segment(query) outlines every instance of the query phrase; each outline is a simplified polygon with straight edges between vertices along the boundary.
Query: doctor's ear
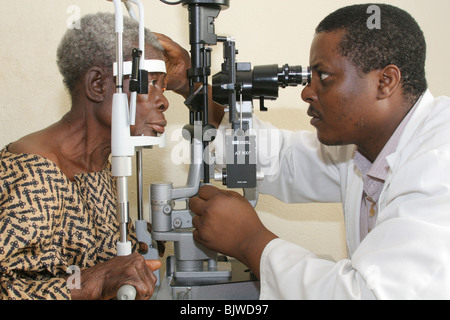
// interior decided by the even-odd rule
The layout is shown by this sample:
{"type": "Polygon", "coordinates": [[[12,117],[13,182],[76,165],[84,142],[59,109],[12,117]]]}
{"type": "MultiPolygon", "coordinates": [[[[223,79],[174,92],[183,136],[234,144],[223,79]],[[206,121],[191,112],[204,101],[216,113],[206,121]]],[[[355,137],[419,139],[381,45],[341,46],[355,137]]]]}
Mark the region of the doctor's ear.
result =
{"type": "Polygon", "coordinates": [[[102,68],[96,67],[91,67],[85,74],[84,79],[84,83],[85,93],[88,99],[92,101],[97,103],[102,102],[105,98],[108,88],[110,80],[108,75],[102,68]]]}
{"type": "Polygon", "coordinates": [[[400,69],[395,65],[387,65],[384,69],[380,70],[379,75],[379,83],[377,99],[381,100],[390,97],[397,89],[399,87],[402,75],[400,69]]]}

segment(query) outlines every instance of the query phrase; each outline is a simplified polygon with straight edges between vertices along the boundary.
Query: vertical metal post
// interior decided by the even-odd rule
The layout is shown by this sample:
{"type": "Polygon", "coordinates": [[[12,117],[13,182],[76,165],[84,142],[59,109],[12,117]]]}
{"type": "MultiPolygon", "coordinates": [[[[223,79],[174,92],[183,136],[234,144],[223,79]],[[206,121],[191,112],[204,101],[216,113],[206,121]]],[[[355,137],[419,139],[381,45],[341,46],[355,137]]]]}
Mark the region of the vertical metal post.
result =
{"type": "Polygon", "coordinates": [[[142,162],[142,149],[140,149],[136,151],[136,169],[137,191],[137,216],[138,220],[144,220],[143,211],[143,174],[142,167],[143,169],[142,162]]]}
{"type": "Polygon", "coordinates": [[[116,35],[116,49],[117,47],[116,54],[117,67],[116,86],[116,92],[118,93],[122,93],[123,91],[123,35],[121,32],[117,32],[116,35]]]}
{"type": "Polygon", "coordinates": [[[127,243],[127,228],[128,218],[129,206],[128,195],[127,178],[122,176],[123,177],[116,177],[117,189],[117,216],[119,224],[120,238],[121,243],[127,243]]]}

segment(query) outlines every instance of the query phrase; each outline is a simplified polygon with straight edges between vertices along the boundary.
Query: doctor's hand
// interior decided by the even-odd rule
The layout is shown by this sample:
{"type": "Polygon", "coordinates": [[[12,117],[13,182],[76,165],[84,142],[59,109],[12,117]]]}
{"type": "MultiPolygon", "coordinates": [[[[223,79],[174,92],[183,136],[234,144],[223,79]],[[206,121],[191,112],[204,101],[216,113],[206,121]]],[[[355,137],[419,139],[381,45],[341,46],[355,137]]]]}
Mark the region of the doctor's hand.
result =
{"type": "Polygon", "coordinates": [[[164,53],[166,61],[167,75],[166,79],[167,81],[167,90],[171,90],[181,95],[186,98],[189,96],[189,82],[187,76],[187,71],[191,66],[191,60],[188,52],[177,43],[170,38],[163,34],[158,33],[154,33],[163,47],[165,51],[164,53]]]}
{"type": "Polygon", "coordinates": [[[80,276],[81,284],[79,289],[74,288],[70,290],[72,300],[107,300],[115,298],[119,289],[125,284],[132,285],[136,290],[136,300],[146,300],[150,299],[154,291],[157,279],[153,272],[161,267],[161,262],[158,260],[145,260],[142,255],[136,253],[125,256],[118,256],[89,268],[82,270],[80,276]]]}
{"type": "MultiPolygon", "coordinates": [[[[163,34],[155,33],[154,34],[162,45],[165,51],[164,53],[166,62],[167,75],[166,79],[167,83],[167,90],[171,90],[187,99],[190,95],[189,80],[187,76],[187,70],[191,68],[191,61],[189,53],[177,43],[163,34]]],[[[209,123],[218,128],[222,120],[224,113],[224,107],[212,100],[212,86],[209,86],[209,100],[208,107],[209,123]]]]}
{"type": "Polygon", "coordinates": [[[224,190],[211,186],[204,186],[200,188],[197,197],[191,198],[190,203],[190,210],[196,214],[193,219],[194,233],[194,239],[201,244],[212,250],[234,257],[250,268],[255,275],[259,278],[259,264],[262,253],[266,245],[277,236],[271,232],[263,225],[251,204],[243,197],[236,192],[224,190]]]}

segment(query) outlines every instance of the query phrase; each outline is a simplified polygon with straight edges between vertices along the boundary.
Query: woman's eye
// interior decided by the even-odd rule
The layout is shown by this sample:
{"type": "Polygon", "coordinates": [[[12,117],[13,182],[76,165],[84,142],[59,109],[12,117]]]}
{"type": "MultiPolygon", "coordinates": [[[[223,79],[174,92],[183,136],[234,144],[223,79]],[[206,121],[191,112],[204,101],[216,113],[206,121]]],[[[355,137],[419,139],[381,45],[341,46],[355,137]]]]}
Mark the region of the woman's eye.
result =
{"type": "Polygon", "coordinates": [[[154,87],[160,89],[164,92],[166,89],[166,85],[164,82],[162,86],[158,85],[159,80],[157,79],[153,79],[155,80],[149,80],[149,85],[150,87],[154,87]]]}
{"type": "Polygon", "coordinates": [[[320,80],[323,81],[327,79],[330,75],[326,73],[319,73],[320,80]]]}

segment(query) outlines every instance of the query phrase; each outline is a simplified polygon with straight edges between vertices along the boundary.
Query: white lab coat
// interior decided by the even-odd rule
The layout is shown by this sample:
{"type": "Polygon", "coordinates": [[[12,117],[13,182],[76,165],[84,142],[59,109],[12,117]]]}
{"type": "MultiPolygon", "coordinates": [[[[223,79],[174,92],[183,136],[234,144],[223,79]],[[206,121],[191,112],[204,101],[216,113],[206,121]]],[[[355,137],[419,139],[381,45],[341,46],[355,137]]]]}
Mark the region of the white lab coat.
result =
{"type": "MultiPolygon", "coordinates": [[[[355,146],[328,147],[319,143],[314,132],[293,132],[281,131],[279,152],[260,152],[260,162],[265,163],[278,163],[274,174],[267,176],[259,185],[260,192],[270,194],[286,202],[343,202],[349,258],[336,262],[321,259],[311,252],[299,246],[277,238],[267,245],[261,258],[261,299],[450,299],[450,99],[445,97],[435,99],[428,90],[422,97],[400,140],[397,150],[387,158],[390,170],[378,203],[377,225],[361,243],[360,238],[360,225],[359,221],[363,186],[362,178],[353,161],[355,146]]],[[[254,128],[259,132],[262,124],[255,119],[254,128]]],[[[260,148],[268,144],[260,138],[260,148]]]]}

